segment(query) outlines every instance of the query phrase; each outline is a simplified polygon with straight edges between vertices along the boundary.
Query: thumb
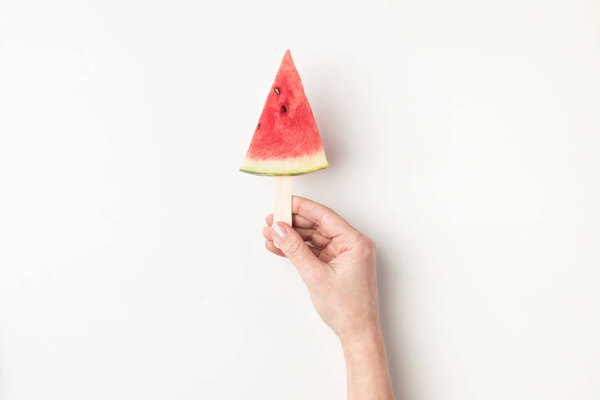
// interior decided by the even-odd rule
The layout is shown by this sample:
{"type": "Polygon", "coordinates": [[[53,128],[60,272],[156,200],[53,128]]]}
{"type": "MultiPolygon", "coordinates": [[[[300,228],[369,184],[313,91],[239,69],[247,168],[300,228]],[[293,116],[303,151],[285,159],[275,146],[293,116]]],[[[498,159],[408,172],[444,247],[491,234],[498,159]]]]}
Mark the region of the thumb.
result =
{"type": "Polygon", "coordinates": [[[296,267],[302,276],[303,276],[311,270],[320,267],[321,262],[309,248],[297,232],[289,225],[283,222],[279,221],[273,223],[271,230],[273,238],[279,248],[296,267]]]}

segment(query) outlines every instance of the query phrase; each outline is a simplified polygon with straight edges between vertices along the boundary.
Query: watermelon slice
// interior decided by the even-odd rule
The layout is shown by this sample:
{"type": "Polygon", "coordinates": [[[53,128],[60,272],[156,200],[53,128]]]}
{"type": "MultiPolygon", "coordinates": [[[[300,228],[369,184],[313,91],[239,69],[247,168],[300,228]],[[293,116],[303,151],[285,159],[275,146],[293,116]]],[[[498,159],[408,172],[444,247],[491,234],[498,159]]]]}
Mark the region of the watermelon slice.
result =
{"type": "Polygon", "coordinates": [[[294,64],[289,50],[287,50],[282,61],[274,82],[268,96],[247,153],[240,170],[244,172],[267,175],[293,175],[302,174],[325,168],[328,164],[314,117],[297,70],[294,64]]]}

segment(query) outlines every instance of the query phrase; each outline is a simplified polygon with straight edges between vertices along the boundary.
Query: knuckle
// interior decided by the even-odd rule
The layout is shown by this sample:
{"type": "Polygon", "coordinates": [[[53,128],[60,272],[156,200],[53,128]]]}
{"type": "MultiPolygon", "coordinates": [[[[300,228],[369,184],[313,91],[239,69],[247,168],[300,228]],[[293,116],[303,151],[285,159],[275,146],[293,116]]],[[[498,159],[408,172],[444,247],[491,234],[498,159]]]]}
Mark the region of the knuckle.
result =
{"type": "Polygon", "coordinates": [[[375,242],[369,237],[365,234],[359,233],[356,240],[359,248],[361,250],[368,253],[375,252],[376,248],[375,242]]]}
{"type": "Polygon", "coordinates": [[[374,240],[370,238],[369,237],[370,247],[370,248],[372,252],[376,252],[377,250],[377,246],[374,240]]]}
{"type": "Polygon", "coordinates": [[[297,240],[295,240],[290,242],[287,247],[287,254],[292,257],[297,257],[301,255],[303,250],[302,247],[304,243],[297,240]]]}

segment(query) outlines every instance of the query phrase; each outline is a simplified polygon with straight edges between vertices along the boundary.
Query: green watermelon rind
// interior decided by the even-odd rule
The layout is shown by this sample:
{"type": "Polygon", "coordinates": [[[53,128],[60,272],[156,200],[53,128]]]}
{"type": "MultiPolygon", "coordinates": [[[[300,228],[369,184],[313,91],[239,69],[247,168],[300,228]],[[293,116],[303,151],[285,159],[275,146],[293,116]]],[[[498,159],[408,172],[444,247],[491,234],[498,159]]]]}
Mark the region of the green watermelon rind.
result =
{"type": "Polygon", "coordinates": [[[330,165],[326,164],[325,165],[308,170],[300,172],[280,173],[271,173],[255,171],[240,168],[239,170],[242,172],[255,175],[268,176],[295,176],[307,174],[313,172],[327,168],[330,165]]]}
{"type": "Polygon", "coordinates": [[[323,169],[329,166],[326,156],[322,148],[314,153],[298,157],[278,158],[271,158],[261,159],[245,157],[239,171],[260,175],[276,176],[281,175],[299,175],[308,173],[323,169]]]}

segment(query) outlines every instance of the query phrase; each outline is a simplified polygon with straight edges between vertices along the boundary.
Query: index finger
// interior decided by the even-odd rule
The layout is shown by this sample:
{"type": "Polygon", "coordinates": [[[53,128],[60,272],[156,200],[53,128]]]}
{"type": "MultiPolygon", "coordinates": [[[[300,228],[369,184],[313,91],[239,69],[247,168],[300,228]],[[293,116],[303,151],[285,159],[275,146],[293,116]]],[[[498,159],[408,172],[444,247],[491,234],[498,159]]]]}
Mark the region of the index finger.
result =
{"type": "Polygon", "coordinates": [[[302,217],[314,224],[314,229],[328,237],[333,237],[354,229],[349,223],[331,209],[323,205],[302,197],[297,196],[293,196],[292,203],[292,213],[302,217]]]}

